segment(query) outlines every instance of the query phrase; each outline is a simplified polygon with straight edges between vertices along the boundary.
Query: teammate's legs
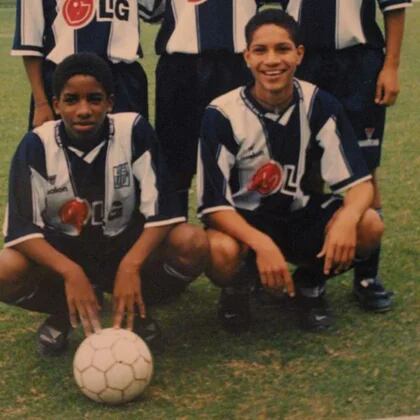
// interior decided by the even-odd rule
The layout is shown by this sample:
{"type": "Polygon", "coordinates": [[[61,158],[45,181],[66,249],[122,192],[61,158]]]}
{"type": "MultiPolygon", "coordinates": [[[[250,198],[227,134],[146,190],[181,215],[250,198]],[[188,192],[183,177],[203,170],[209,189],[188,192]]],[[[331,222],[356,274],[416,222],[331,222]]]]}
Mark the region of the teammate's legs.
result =
{"type": "Polygon", "coordinates": [[[120,63],[110,64],[113,75],[115,87],[115,95],[113,111],[114,113],[123,112],[135,112],[139,113],[148,120],[148,86],[146,73],[140,63],[135,62],[133,63],[120,63]]]}

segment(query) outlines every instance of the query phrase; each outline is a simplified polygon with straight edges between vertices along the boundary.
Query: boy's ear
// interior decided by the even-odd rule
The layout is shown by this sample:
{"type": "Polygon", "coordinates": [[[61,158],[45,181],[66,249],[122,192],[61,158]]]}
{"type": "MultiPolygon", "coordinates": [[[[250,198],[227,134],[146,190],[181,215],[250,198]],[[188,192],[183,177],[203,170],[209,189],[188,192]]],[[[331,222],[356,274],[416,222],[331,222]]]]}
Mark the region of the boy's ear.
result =
{"type": "Polygon", "coordinates": [[[303,45],[301,44],[297,46],[298,62],[297,64],[300,65],[303,59],[305,53],[305,49],[303,45]]]}
{"type": "Polygon", "coordinates": [[[249,51],[247,47],[243,53],[243,57],[247,67],[250,68],[249,62],[248,59],[249,55],[249,51]]]}
{"type": "Polygon", "coordinates": [[[52,98],[52,103],[54,111],[56,115],[61,115],[60,112],[58,104],[59,103],[58,99],[54,96],[52,98]]]}
{"type": "Polygon", "coordinates": [[[108,101],[108,107],[107,112],[110,113],[112,112],[115,102],[115,97],[112,93],[111,95],[109,95],[107,99],[108,101]]]}

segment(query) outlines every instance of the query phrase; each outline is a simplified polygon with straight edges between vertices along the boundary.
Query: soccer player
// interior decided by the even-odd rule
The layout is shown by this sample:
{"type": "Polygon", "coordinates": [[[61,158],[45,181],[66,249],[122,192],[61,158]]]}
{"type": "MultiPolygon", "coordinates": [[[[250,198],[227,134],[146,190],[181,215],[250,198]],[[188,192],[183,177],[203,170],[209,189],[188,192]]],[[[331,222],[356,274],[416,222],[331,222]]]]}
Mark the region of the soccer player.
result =
{"type": "Polygon", "coordinates": [[[81,53],[68,57],[59,64],[54,74],[54,110],[62,119],[48,122],[25,135],[14,156],[10,171],[8,209],[4,226],[5,244],[0,256],[0,301],[28,309],[51,314],[38,330],[38,344],[42,355],[59,354],[65,349],[70,328],[80,321],[87,335],[100,328],[99,313],[102,291],[113,292],[113,325],[119,327],[123,324],[141,334],[150,342],[158,333],[157,325],[146,318],[145,303],[155,303],[180,293],[203,270],[208,254],[208,241],[201,227],[186,224],[159,150],[153,129],[143,117],[136,113],[107,114],[112,108],[114,88],[111,71],[105,61],[91,53],[81,53]]]}
{"type": "MultiPolygon", "coordinates": [[[[384,16],[385,26],[385,40],[376,22],[375,10],[376,4],[375,0],[345,1],[282,0],[286,11],[298,21],[305,50],[305,56],[301,65],[297,71],[297,77],[315,84],[331,93],[341,101],[356,133],[357,138],[372,177],[375,190],[372,207],[382,216],[382,206],[378,183],[377,170],[379,166],[385,121],[385,108],[395,103],[399,90],[398,71],[404,26],[405,8],[411,4],[411,0],[378,0],[377,2],[384,16]]],[[[368,310],[382,312],[392,308],[392,293],[385,289],[378,275],[380,247],[369,259],[355,263],[353,291],[361,306],[368,310]]]]}
{"type": "Polygon", "coordinates": [[[78,52],[93,52],[107,60],[112,69],[115,86],[114,112],[137,112],[148,119],[147,77],[142,67],[137,60],[141,52],[139,44],[139,17],[150,22],[159,17],[163,4],[161,0],[124,0],[108,1],[41,0],[35,1],[17,0],[15,33],[11,55],[22,56],[32,93],[30,106],[29,127],[35,127],[55,118],[52,103],[52,77],[55,66],[68,56],[78,52]]]}
{"type": "Polygon", "coordinates": [[[216,97],[234,88],[250,82],[251,78],[242,57],[245,48],[244,27],[248,20],[255,14],[259,5],[270,1],[256,0],[167,0],[161,28],[156,41],[156,51],[160,56],[156,71],[156,131],[168,158],[169,167],[175,178],[176,186],[186,206],[190,184],[196,169],[197,146],[201,120],[205,107],[216,97]]]}
{"type": "Polygon", "coordinates": [[[383,224],[378,214],[369,208],[373,197],[371,177],[361,155],[352,129],[339,102],[335,98],[311,84],[294,79],[294,74],[303,57],[304,50],[298,38],[296,21],[281,10],[270,9],[257,13],[246,26],[247,47],[244,56],[255,80],[253,84],[238,88],[212,101],[204,114],[199,145],[198,175],[197,180],[200,216],[208,226],[211,260],[207,274],[214,283],[222,287],[218,313],[224,327],[231,332],[243,331],[250,326],[249,283],[252,273],[249,261],[255,263],[262,286],[272,290],[285,290],[291,296],[296,296],[302,327],[315,331],[330,328],[332,320],[324,295],[326,279],[349,268],[356,256],[365,256],[378,245],[383,229],[383,224]],[[315,168],[320,168],[320,175],[333,191],[329,195],[309,189],[315,168]],[[297,265],[296,271],[290,275],[286,261],[297,265]]]}

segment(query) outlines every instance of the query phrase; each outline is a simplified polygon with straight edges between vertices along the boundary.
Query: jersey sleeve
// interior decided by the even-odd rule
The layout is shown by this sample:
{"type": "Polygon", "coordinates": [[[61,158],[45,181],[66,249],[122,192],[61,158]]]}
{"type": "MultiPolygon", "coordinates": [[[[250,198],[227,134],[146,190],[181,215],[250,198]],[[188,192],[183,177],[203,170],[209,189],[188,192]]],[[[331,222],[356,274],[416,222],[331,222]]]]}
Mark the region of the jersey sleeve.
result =
{"type": "Polygon", "coordinates": [[[359,183],[371,178],[367,167],[357,141],[357,138],[341,104],[335,98],[321,91],[318,94],[313,107],[315,112],[320,114],[312,119],[314,120],[321,121],[315,132],[315,138],[318,145],[322,149],[321,166],[321,175],[324,180],[329,186],[333,192],[342,192],[359,183]]]}
{"type": "Polygon", "coordinates": [[[166,162],[153,129],[144,118],[140,118],[136,123],[133,129],[133,160],[132,164],[134,176],[139,184],[140,192],[140,211],[146,219],[145,223],[145,227],[159,226],[183,222],[186,221],[186,215],[184,214],[166,164],[166,162]]]}
{"type": "Polygon", "coordinates": [[[11,55],[18,56],[36,56],[43,57],[44,43],[43,41],[44,37],[45,22],[43,8],[43,0],[17,0],[16,5],[16,18],[15,31],[11,53],[11,55]]]}
{"type": "Polygon", "coordinates": [[[166,4],[166,0],[138,0],[138,4],[139,16],[141,18],[145,21],[151,23],[159,21],[162,17],[164,13],[166,4]]]}
{"type": "Polygon", "coordinates": [[[412,5],[412,0],[377,0],[380,8],[383,13],[398,9],[409,7],[412,5]]]}
{"type": "Polygon", "coordinates": [[[234,138],[233,131],[229,120],[217,107],[209,106],[206,110],[203,117],[199,142],[197,170],[197,184],[198,216],[202,217],[206,214],[221,210],[234,210],[235,207],[230,185],[231,172],[235,162],[238,146],[234,138]]]}
{"type": "Polygon", "coordinates": [[[33,238],[40,238],[44,237],[43,228],[42,212],[44,204],[43,193],[40,189],[42,182],[38,181],[45,176],[45,156],[42,144],[38,137],[32,133],[28,133],[24,138],[18,148],[12,160],[9,177],[8,200],[6,214],[3,227],[3,231],[5,238],[5,247],[9,247],[33,238]]]}

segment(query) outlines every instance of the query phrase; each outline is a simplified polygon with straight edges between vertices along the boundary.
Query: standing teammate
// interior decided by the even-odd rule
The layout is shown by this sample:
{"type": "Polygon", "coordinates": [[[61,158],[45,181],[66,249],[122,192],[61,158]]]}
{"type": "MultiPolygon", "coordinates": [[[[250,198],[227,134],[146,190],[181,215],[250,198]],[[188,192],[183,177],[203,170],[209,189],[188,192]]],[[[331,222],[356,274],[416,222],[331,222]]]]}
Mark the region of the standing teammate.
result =
{"type": "Polygon", "coordinates": [[[250,75],[241,56],[245,48],[244,29],[246,23],[255,13],[262,0],[167,0],[162,25],[156,41],[156,50],[160,57],[156,71],[156,131],[168,158],[169,167],[175,178],[176,185],[186,204],[188,189],[196,169],[196,155],[200,124],[204,109],[212,99],[232,89],[250,81],[250,75]]]}
{"type": "Polygon", "coordinates": [[[219,304],[219,318],[226,329],[237,332],[247,329],[250,323],[249,290],[250,267],[248,257],[256,264],[262,286],[271,289],[286,289],[290,296],[296,295],[302,327],[313,330],[322,330],[331,326],[331,318],[324,299],[325,282],[328,277],[348,269],[356,255],[365,256],[378,245],[383,229],[383,224],[376,212],[369,208],[373,197],[373,188],[368,170],[363,160],[352,129],[339,102],[332,96],[313,85],[293,78],[296,69],[303,57],[303,48],[298,39],[296,22],[283,11],[273,9],[257,13],[246,26],[247,49],[244,55],[255,80],[254,84],[236,89],[214,100],[205,111],[200,138],[197,183],[200,215],[208,225],[211,261],[207,274],[213,282],[223,287],[219,304]],[[332,195],[312,191],[308,186],[314,167],[319,168],[321,177],[331,187],[332,195]],[[292,280],[285,260],[298,265],[292,280]],[[339,192],[345,192],[345,198],[340,197],[339,192]]]}
{"type": "Polygon", "coordinates": [[[146,120],[137,113],[107,114],[112,107],[113,80],[111,70],[102,59],[90,52],[67,57],[55,70],[53,82],[55,111],[63,119],[48,122],[25,135],[16,152],[11,165],[8,207],[4,228],[6,246],[0,254],[0,300],[27,309],[51,314],[38,330],[38,344],[42,354],[59,354],[65,349],[70,328],[80,320],[87,335],[100,327],[98,313],[102,291],[113,292],[114,326],[120,326],[125,318],[127,327],[141,333],[147,341],[155,339],[159,329],[151,320],[140,321],[145,315],[145,303],[155,303],[181,292],[203,270],[207,257],[207,239],[203,230],[185,223],[158,147],[154,132],[146,120]]]}
{"type": "MultiPolygon", "coordinates": [[[[305,57],[297,72],[297,77],[312,82],[336,96],[342,103],[355,131],[361,148],[373,178],[375,193],[372,207],[382,216],[381,199],[378,186],[377,171],[380,161],[380,155],[385,123],[385,107],[395,103],[399,90],[398,72],[404,27],[405,7],[410,6],[411,0],[378,0],[379,7],[384,15],[385,27],[385,41],[376,22],[375,12],[376,4],[375,0],[342,0],[326,1],[304,0],[282,0],[286,11],[298,21],[305,50],[305,57]],[[385,46],[385,56],[382,50],[385,46]]],[[[380,312],[390,309],[392,293],[385,290],[378,276],[380,248],[369,259],[355,264],[353,291],[362,306],[366,309],[380,312]]]]}
{"type": "Polygon", "coordinates": [[[22,56],[32,93],[29,120],[29,127],[35,127],[55,118],[52,106],[52,76],[55,66],[68,56],[78,52],[93,52],[107,60],[112,70],[116,88],[114,112],[137,112],[148,119],[147,77],[141,65],[137,62],[140,50],[139,41],[139,16],[149,21],[159,17],[161,0],[119,0],[115,1],[103,0],[98,1],[50,0],[17,0],[15,35],[11,55],[22,56]]]}

